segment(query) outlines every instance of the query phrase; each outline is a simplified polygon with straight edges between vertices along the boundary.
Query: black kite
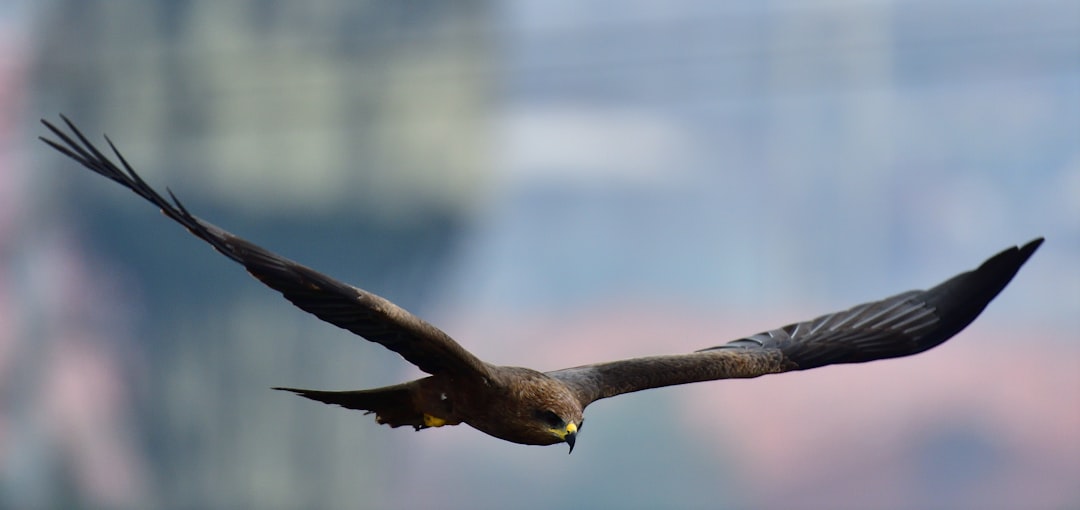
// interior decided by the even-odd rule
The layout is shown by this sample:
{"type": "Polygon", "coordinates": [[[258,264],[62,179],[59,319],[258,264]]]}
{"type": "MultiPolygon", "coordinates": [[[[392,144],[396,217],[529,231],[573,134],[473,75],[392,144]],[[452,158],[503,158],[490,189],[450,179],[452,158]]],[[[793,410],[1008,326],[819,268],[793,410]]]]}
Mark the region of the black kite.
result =
{"type": "Polygon", "coordinates": [[[396,352],[431,376],[394,386],[358,391],[328,391],[280,388],[322,402],[374,413],[377,423],[419,429],[465,423],[485,433],[515,443],[545,445],[567,442],[572,451],[585,407],[599,399],[652,388],[720,379],[745,378],[843,363],[857,363],[916,354],[939,345],[969,325],[1012,278],[1042,242],[1042,238],[1002,251],[974,270],[960,274],[928,290],[904,292],[891,297],[690,353],[647,357],[587,365],[544,373],[527,368],[496,366],[480,360],[439,329],[381,297],[346,284],[270,252],[192,215],[169,190],[171,201],[164,198],[141,179],[106,137],[123,170],[107,158],[66,118],[62,117],[78,142],[45,120],[41,122],[62,141],[41,140],[89,169],[124,186],[160,208],[162,212],[227,257],[243,265],[250,274],[305,311],[396,352]]]}

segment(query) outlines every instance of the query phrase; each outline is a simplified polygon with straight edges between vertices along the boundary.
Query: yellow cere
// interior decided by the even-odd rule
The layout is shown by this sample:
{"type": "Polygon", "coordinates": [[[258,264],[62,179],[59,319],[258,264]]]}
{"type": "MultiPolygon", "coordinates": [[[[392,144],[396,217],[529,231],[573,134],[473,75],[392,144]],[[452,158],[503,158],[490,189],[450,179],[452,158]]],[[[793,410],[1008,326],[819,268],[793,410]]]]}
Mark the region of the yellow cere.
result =
{"type": "Polygon", "coordinates": [[[429,414],[425,413],[423,416],[423,421],[425,426],[430,427],[440,427],[446,424],[446,420],[439,418],[429,414]]]}
{"type": "Polygon", "coordinates": [[[567,435],[575,434],[577,430],[577,426],[573,423],[569,423],[565,429],[550,429],[553,434],[561,439],[565,439],[567,435]]]}

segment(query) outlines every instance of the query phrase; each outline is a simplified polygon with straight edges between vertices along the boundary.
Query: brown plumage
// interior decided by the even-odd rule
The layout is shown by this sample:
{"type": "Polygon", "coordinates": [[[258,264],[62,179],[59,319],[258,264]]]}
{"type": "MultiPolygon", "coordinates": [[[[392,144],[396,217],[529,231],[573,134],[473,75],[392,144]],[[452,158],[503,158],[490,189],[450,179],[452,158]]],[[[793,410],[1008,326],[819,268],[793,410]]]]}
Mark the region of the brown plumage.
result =
{"type": "Polygon", "coordinates": [[[915,354],[939,345],[970,324],[1011,279],[1042,242],[1042,238],[1002,251],[974,270],[960,274],[928,290],[908,292],[691,353],[639,358],[595,364],[542,373],[528,368],[495,366],[478,359],[445,333],[385,299],[339,281],[270,252],[190,214],[171,192],[166,200],[140,178],[106,137],[123,170],[92,145],[67,118],[62,117],[75,139],[43,119],[42,123],[61,141],[41,140],[89,169],[124,186],[160,208],[162,212],[227,257],[243,265],[250,274],[305,311],[396,352],[431,376],[394,386],[358,391],[326,391],[280,388],[314,400],[375,414],[378,423],[419,429],[464,423],[493,436],[517,443],[543,445],[567,442],[572,451],[585,407],[599,399],[652,388],[718,379],[745,378],[843,363],[856,363],[915,354]]]}

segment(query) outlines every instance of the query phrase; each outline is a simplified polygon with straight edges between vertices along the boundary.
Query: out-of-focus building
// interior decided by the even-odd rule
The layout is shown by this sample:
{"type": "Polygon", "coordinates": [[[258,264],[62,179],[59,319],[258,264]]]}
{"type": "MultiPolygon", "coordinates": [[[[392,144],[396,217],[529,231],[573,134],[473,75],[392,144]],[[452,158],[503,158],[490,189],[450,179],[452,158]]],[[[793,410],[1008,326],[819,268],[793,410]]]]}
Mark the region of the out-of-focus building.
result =
{"type": "MultiPolygon", "coordinates": [[[[391,295],[404,306],[424,311],[457,234],[489,178],[491,166],[484,143],[492,90],[489,2],[118,1],[106,2],[56,1],[38,7],[28,64],[33,116],[67,115],[96,140],[106,130],[146,179],[171,190],[210,220],[327,272],[391,295]]],[[[33,416],[58,376],[68,383],[66,398],[105,418],[97,429],[84,430],[93,417],[68,412],[60,429],[37,421],[38,431],[14,430],[12,457],[0,453],[0,507],[333,508],[354,500],[379,507],[395,488],[382,482],[401,467],[370,462],[369,457],[393,458],[393,448],[350,431],[358,418],[328,413],[313,421],[296,421],[299,401],[266,388],[276,385],[339,385],[400,378],[406,367],[394,354],[349,349],[364,342],[297,311],[129,195],[58,156],[33,149],[35,193],[50,213],[24,226],[53,234],[23,237],[62,239],[57,257],[71,259],[65,273],[55,273],[61,260],[24,264],[46,274],[11,283],[61,294],[30,303],[29,320],[7,362],[44,368],[14,380],[23,391],[9,392],[0,413],[33,416]],[[85,373],[57,367],[54,353],[72,349],[71,365],[106,358],[85,373]],[[91,386],[97,371],[110,385],[110,397],[91,386]],[[76,304],[80,316],[64,313],[76,304]]],[[[44,251],[44,241],[12,250],[44,251]]]]}

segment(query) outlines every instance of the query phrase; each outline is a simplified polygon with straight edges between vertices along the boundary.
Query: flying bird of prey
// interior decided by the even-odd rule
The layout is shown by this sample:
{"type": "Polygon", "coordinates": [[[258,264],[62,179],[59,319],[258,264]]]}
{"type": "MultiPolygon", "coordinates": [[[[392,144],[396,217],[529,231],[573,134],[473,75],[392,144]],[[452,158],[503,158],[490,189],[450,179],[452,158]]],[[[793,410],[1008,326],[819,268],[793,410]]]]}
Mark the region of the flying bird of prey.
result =
{"type": "Polygon", "coordinates": [[[400,384],[367,390],[337,391],[280,388],[317,401],[375,414],[376,422],[394,427],[409,426],[420,429],[465,423],[492,436],[516,443],[535,445],[567,443],[572,452],[586,406],[600,399],[653,388],[719,379],[746,378],[844,363],[857,363],[916,354],[939,345],[969,325],[1012,278],[1042,243],[1042,237],[998,253],[972,271],[964,272],[928,290],[915,290],[686,354],[662,355],[600,363],[547,372],[486,363],[462,347],[446,333],[381,297],[339,281],[269,251],[192,215],[169,190],[167,200],[141,179],[106,136],[105,140],[122,168],[97,149],[66,117],[61,116],[73,137],[45,120],[41,121],[60,141],[41,140],[89,169],[133,191],[228,258],[243,265],[250,274],[301,309],[394,351],[430,376],[400,384]]]}

